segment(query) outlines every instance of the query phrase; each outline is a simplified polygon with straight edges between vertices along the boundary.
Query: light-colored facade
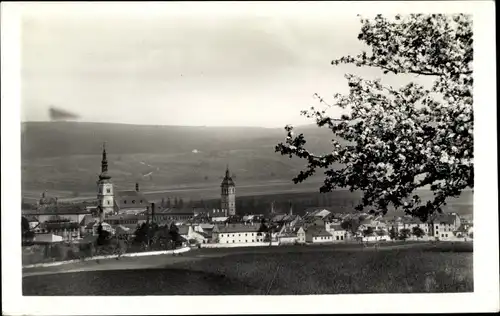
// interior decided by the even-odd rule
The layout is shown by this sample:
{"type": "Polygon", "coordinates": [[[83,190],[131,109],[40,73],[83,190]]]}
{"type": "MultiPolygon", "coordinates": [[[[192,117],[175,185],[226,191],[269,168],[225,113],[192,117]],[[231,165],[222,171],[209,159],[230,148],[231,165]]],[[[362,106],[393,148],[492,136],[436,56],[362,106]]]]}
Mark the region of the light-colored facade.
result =
{"type": "Polygon", "coordinates": [[[256,224],[226,224],[224,225],[216,225],[212,231],[212,242],[227,244],[232,243],[249,243],[264,242],[265,237],[265,233],[258,232],[260,226],[256,224]]]}
{"type": "Polygon", "coordinates": [[[305,234],[306,242],[315,244],[320,243],[332,243],[333,241],[333,236],[331,233],[327,232],[325,228],[320,226],[312,226],[305,231],[305,234]]]}

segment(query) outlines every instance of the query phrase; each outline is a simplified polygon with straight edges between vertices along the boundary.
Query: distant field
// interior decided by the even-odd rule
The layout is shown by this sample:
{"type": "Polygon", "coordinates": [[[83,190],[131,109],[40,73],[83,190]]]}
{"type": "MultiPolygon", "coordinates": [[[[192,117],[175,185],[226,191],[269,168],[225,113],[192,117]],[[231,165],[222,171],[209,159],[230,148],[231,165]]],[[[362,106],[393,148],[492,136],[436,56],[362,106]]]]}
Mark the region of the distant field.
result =
{"type": "MultiPolygon", "coordinates": [[[[133,189],[136,182],[140,183],[141,189],[145,191],[180,190],[187,188],[204,188],[209,196],[217,193],[228,164],[237,186],[242,189],[240,193],[245,193],[244,186],[265,185],[259,192],[257,187],[253,189],[255,194],[272,190],[273,184],[277,184],[278,188],[284,184],[290,187],[294,184],[290,181],[300,170],[303,166],[302,161],[292,160],[274,153],[271,145],[267,151],[252,150],[226,151],[215,153],[151,154],[126,154],[120,155],[108,154],[109,171],[115,186],[120,190],[133,189]]],[[[25,194],[39,196],[45,190],[69,197],[73,196],[95,194],[96,184],[100,170],[101,155],[75,155],[73,156],[27,159],[22,161],[22,188],[25,194]]]]}
{"type": "Polygon", "coordinates": [[[440,243],[436,245],[426,244],[418,244],[377,251],[373,248],[337,249],[333,246],[317,247],[313,246],[219,250],[196,250],[181,257],[156,257],[135,259],[142,262],[142,268],[134,268],[128,261],[126,270],[105,270],[29,276],[23,277],[23,295],[232,295],[261,295],[265,294],[280,295],[366,293],[469,292],[473,292],[472,244],[456,243],[440,243]]]}

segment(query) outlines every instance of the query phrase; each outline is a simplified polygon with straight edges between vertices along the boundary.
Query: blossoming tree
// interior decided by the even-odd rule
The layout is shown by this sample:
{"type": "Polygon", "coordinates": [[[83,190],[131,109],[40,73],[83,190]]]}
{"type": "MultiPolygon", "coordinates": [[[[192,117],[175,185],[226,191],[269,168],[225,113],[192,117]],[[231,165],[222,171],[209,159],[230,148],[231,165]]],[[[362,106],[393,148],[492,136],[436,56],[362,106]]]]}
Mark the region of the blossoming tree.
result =
{"type": "Polygon", "coordinates": [[[406,16],[384,17],[379,15],[372,19],[361,19],[362,26],[358,38],[370,48],[355,56],[346,56],[332,61],[332,65],[353,64],[359,67],[378,67],[385,74],[409,74],[431,77],[433,84],[427,88],[412,81],[399,88],[384,85],[381,80],[367,80],[351,74],[346,75],[349,92],[345,94],[335,94],[332,101],[326,101],[320,96],[315,94],[324,109],[312,108],[301,113],[313,119],[319,127],[329,128],[332,132],[332,151],[319,156],[307,150],[304,134],[294,135],[293,126],[286,126],[287,136],[285,142],[276,145],[276,151],[291,158],[295,156],[306,160],[307,166],[293,179],[296,184],[312,176],[319,168],[324,170],[325,178],[319,192],[328,192],[340,187],[363,191],[362,202],[355,208],[360,211],[369,208],[372,213],[386,213],[390,205],[409,214],[424,220],[445,205],[447,198],[458,196],[466,188],[473,188],[473,101],[472,86],[473,36],[471,19],[468,15],[413,14],[406,16]],[[336,119],[328,115],[326,110],[336,107],[347,110],[348,114],[336,119]],[[417,188],[429,188],[435,194],[431,200],[423,201],[418,194],[417,188]],[[332,167],[338,162],[342,167],[332,167]]]}

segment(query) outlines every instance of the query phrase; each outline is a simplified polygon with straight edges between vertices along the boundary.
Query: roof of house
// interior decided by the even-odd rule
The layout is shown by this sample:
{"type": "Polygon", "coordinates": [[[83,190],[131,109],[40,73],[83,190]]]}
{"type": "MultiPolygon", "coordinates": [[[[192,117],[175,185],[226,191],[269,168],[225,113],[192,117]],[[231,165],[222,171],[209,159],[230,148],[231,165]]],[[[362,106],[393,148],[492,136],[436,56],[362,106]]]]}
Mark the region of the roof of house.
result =
{"type": "Polygon", "coordinates": [[[291,227],[285,227],[281,233],[280,236],[287,237],[296,237],[298,233],[298,231],[302,228],[299,226],[295,226],[291,227]]]}
{"type": "Polygon", "coordinates": [[[58,230],[71,229],[75,229],[79,228],[79,223],[73,222],[45,222],[40,225],[40,228],[50,230],[58,230]]]}
{"type": "Polygon", "coordinates": [[[330,225],[330,228],[336,231],[344,231],[346,230],[342,228],[340,224],[332,224],[334,225],[330,225]]]}
{"type": "Polygon", "coordinates": [[[231,223],[233,224],[221,225],[216,225],[213,230],[215,232],[224,233],[228,233],[249,232],[256,232],[260,229],[260,225],[254,224],[253,225],[249,224],[246,225],[241,223],[231,223]]]}
{"type": "Polygon", "coordinates": [[[204,230],[207,229],[212,229],[214,228],[214,224],[206,223],[202,223],[198,225],[200,226],[199,227],[204,230]]]}
{"type": "Polygon", "coordinates": [[[325,236],[327,237],[331,237],[332,235],[331,233],[327,232],[325,228],[321,226],[310,226],[306,231],[307,234],[310,234],[315,237],[321,237],[325,236]]]}
{"type": "MultiPolygon", "coordinates": [[[[190,215],[194,216],[195,213],[197,213],[197,209],[193,208],[189,208],[185,207],[187,208],[166,208],[155,210],[155,214],[168,215],[190,215]]],[[[151,210],[150,210],[147,212],[151,214],[151,210]]]]}
{"type": "Polygon", "coordinates": [[[457,219],[457,215],[449,214],[437,214],[432,220],[433,223],[445,224],[449,224],[450,225],[454,224],[456,219],[457,219]]]}
{"type": "Polygon", "coordinates": [[[106,220],[138,220],[136,221],[143,220],[147,220],[148,218],[148,216],[147,215],[137,214],[132,214],[123,213],[119,214],[107,216],[106,215],[106,220]]]}
{"type": "Polygon", "coordinates": [[[297,232],[295,231],[285,231],[280,234],[280,237],[297,237],[297,232]]]}
{"type": "Polygon", "coordinates": [[[67,205],[61,204],[57,204],[59,205],[54,205],[42,206],[34,210],[23,210],[23,215],[69,215],[76,214],[74,215],[85,214],[90,214],[91,212],[81,205],[75,205],[71,204],[67,205]]]}
{"type": "Polygon", "coordinates": [[[127,190],[123,191],[116,191],[114,194],[114,199],[117,205],[120,209],[125,208],[134,208],[143,206],[146,207],[150,205],[148,200],[142,192],[134,190],[127,190]]]}
{"type": "Polygon", "coordinates": [[[82,218],[82,219],[79,224],[81,226],[85,226],[89,223],[94,221],[94,217],[92,215],[88,214],[86,215],[82,218]]]}

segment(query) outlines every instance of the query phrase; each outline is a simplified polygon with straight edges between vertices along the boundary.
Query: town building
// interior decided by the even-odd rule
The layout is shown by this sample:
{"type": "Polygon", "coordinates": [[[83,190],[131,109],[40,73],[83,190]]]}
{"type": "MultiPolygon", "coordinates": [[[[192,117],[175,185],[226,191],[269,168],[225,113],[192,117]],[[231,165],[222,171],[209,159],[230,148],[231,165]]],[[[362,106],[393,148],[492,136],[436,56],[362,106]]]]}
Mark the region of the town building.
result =
{"type": "Polygon", "coordinates": [[[223,225],[215,225],[212,231],[212,242],[226,244],[232,244],[236,243],[240,244],[244,244],[260,242],[264,242],[265,237],[265,233],[259,232],[260,224],[245,224],[239,223],[229,224],[227,223],[223,225]]]}
{"type": "Polygon", "coordinates": [[[22,213],[23,216],[28,216],[35,219],[40,223],[43,223],[47,221],[68,220],[68,221],[77,223],[81,222],[84,217],[92,214],[91,210],[87,209],[86,205],[80,204],[54,204],[52,205],[46,205],[35,210],[23,210],[22,213]]]}
{"type": "Polygon", "coordinates": [[[459,228],[461,224],[460,218],[457,213],[450,213],[446,214],[437,214],[430,219],[430,232],[432,237],[439,240],[444,240],[453,239],[455,236],[453,232],[459,228]]]}
{"type": "Polygon", "coordinates": [[[305,238],[307,243],[311,243],[315,244],[320,243],[332,243],[333,241],[333,236],[331,233],[327,232],[324,226],[309,226],[305,231],[305,238]]]}
{"type": "Polygon", "coordinates": [[[279,245],[296,244],[304,244],[306,241],[305,232],[302,226],[291,226],[283,225],[282,230],[278,233],[277,237],[278,243],[279,245]]]}
{"type": "Polygon", "coordinates": [[[346,240],[348,235],[346,230],[342,228],[340,224],[332,223],[330,222],[325,225],[325,230],[330,233],[333,237],[333,241],[344,241],[346,240]]]}
{"type": "Polygon", "coordinates": [[[116,207],[119,213],[137,213],[144,212],[150,205],[150,203],[146,196],[139,190],[139,183],[135,183],[135,190],[129,190],[117,191],[115,195],[115,201],[116,207]]]}

